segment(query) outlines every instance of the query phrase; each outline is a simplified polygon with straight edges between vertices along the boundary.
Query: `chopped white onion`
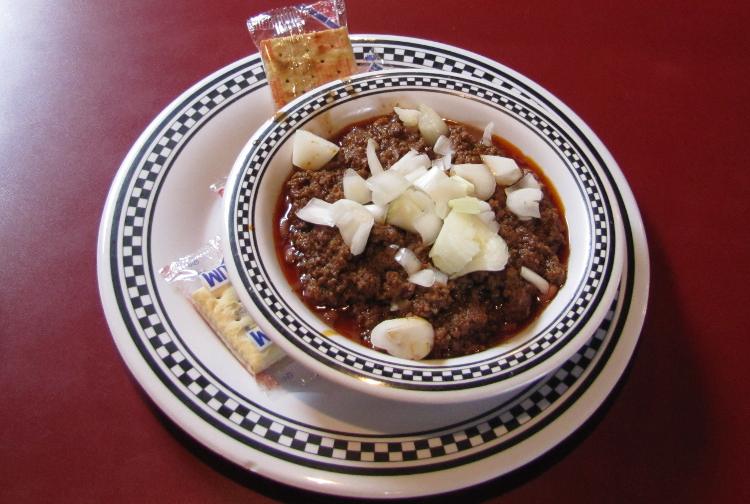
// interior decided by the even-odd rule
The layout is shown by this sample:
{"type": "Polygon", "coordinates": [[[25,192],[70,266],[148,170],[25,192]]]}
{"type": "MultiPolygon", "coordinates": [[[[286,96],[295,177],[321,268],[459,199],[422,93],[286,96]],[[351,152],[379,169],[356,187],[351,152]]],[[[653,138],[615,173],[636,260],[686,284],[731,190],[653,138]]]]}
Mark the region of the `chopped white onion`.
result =
{"type": "MultiPolygon", "coordinates": [[[[344,198],[332,204],[316,198],[311,199],[306,206],[295,213],[299,218],[313,224],[336,226],[353,255],[361,254],[365,249],[373,224],[385,222],[420,235],[424,244],[432,245],[429,255],[434,267],[422,269],[422,264],[412,250],[399,248],[394,258],[406,271],[410,282],[426,287],[447,283],[449,279],[477,271],[498,271],[504,269],[510,256],[507,245],[498,233],[500,228],[494,212],[486,201],[494,194],[497,183],[506,186],[506,207],[523,220],[540,217],[539,203],[543,197],[540,184],[531,172],[524,174],[513,159],[500,156],[482,155],[483,164],[463,164],[451,165],[454,147],[447,135],[448,127],[436,112],[422,104],[419,110],[393,108],[405,125],[418,127],[423,138],[440,158],[432,160],[412,149],[385,171],[377,155],[378,145],[373,138],[368,138],[366,151],[371,177],[365,181],[354,169],[345,170],[343,180],[344,198]]],[[[430,353],[434,334],[430,323],[416,316],[382,322],[372,330],[372,343],[394,355],[417,360],[430,353]],[[417,344],[409,340],[408,332],[418,332],[417,344]],[[429,345],[426,349],[422,337],[429,333],[429,345]],[[416,331],[405,330],[412,326],[421,328],[416,331]]],[[[295,136],[294,164],[305,169],[320,169],[339,151],[336,145],[301,129],[295,136]]],[[[520,275],[545,294],[550,287],[546,280],[525,266],[520,275]]],[[[482,143],[491,145],[493,124],[488,123],[483,133],[482,143]]]]}
{"type": "Polygon", "coordinates": [[[501,156],[489,155],[482,155],[481,158],[483,162],[494,176],[497,183],[503,186],[510,186],[519,181],[523,175],[521,170],[514,159],[501,156]]]}
{"type": "Polygon", "coordinates": [[[386,219],[387,207],[373,204],[368,204],[363,207],[368,210],[373,216],[375,222],[383,224],[386,219]]]}
{"type": "Polygon", "coordinates": [[[430,352],[434,344],[434,329],[428,321],[419,317],[406,317],[404,318],[391,319],[381,322],[372,329],[370,338],[373,345],[396,357],[414,360],[424,359],[430,352]]]}
{"type": "Polygon", "coordinates": [[[344,172],[342,183],[343,183],[343,190],[345,198],[363,204],[370,202],[372,198],[372,193],[365,180],[357,172],[350,168],[344,172]]]}
{"type": "Polygon", "coordinates": [[[416,232],[420,234],[422,241],[425,245],[431,245],[436,239],[443,225],[443,220],[433,212],[424,212],[413,221],[413,226],[416,232]]]}
{"type": "Polygon", "coordinates": [[[452,155],[446,155],[431,161],[431,166],[439,168],[444,171],[448,171],[452,165],[452,155]]]}
{"type": "Polygon", "coordinates": [[[523,278],[533,285],[543,294],[547,294],[549,290],[550,286],[549,282],[541,276],[532,270],[522,265],[520,272],[522,278],[523,278]]]}
{"type": "Polygon", "coordinates": [[[527,220],[531,218],[540,218],[539,203],[543,196],[541,190],[536,188],[523,188],[512,191],[508,194],[506,200],[506,205],[509,210],[522,220],[527,220]]]}
{"type": "Polygon", "coordinates": [[[504,269],[510,256],[506,242],[494,231],[475,215],[468,214],[452,211],[446,218],[442,229],[429,254],[436,267],[452,277],[458,277],[474,271],[498,271],[504,269]]]}
{"type": "Polygon", "coordinates": [[[417,285],[428,288],[433,286],[436,279],[435,272],[433,269],[427,268],[412,274],[408,276],[408,281],[417,285]]]}
{"type": "Polygon", "coordinates": [[[321,168],[337,154],[340,148],[337,145],[310,132],[303,130],[297,130],[294,135],[293,143],[292,160],[293,165],[305,170],[317,170],[321,168]]]}
{"type": "MultiPolygon", "coordinates": [[[[454,276],[461,276],[476,271],[499,271],[504,269],[509,258],[509,250],[505,240],[486,226],[479,224],[477,227],[477,233],[475,238],[479,244],[480,250],[464,268],[454,276]]],[[[482,222],[475,216],[466,216],[475,219],[477,223],[482,222]]]]}
{"type": "Polygon", "coordinates": [[[478,217],[483,223],[488,224],[494,221],[496,221],[496,216],[494,212],[495,211],[489,210],[485,210],[478,213],[478,217]]]}
{"type": "MultiPolygon", "coordinates": [[[[405,230],[413,232],[418,232],[414,225],[415,221],[425,212],[424,203],[417,195],[424,194],[414,190],[408,190],[388,205],[386,217],[386,223],[390,224],[405,230]]],[[[425,196],[429,201],[429,197],[425,196]]]]}
{"type": "Polygon", "coordinates": [[[311,198],[305,206],[296,212],[296,216],[302,220],[314,224],[323,225],[331,227],[335,226],[335,221],[333,208],[333,204],[317,198],[311,198]]]}
{"type": "Polygon", "coordinates": [[[355,201],[344,198],[342,198],[333,203],[331,207],[332,214],[334,223],[341,217],[346,214],[352,212],[356,212],[360,210],[363,206],[359,203],[355,201]]]}
{"type": "Polygon", "coordinates": [[[459,198],[453,199],[448,202],[448,205],[453,211],[470,214],[479,214],[483,212],[491,212],[491,208],[488,203],[471,196],[467,196],[459,198]]]}
{"type": "Polygon", "coordinates": [[[414,149],[410,149],[410,150],[390,166],[389,170],[397,172],[404,174],[411,171],[411,161],[420,154],[414,149]]]}
{"type": "Polygon", "coordinates": [[[488,229],[490,229],[493,233],[498,234],[500,230],[501,227],[499,222],[495,221],[494,221],[487,224],[488,229]]]}
{"type": "Polygon", "coordinates": [[[374,218],[372,214],[360,204],[349,200],[342,199],[334,203],[334,211],[336,215],[335,223],[344,241],[349,247],[352,255],[359,255],[364,251],[372,227],[374,223],[374,218]]]}
{"type": "Polygon", "coordinates": [[[408,180],[398,173],[389,171],[385,171],[373,176],[366,180],[367,186],[372,190],[372,202],[378,205],[384,206],[399,197],[411,184],[408,180]]]}
{"type": "Polygon", "coordinates": [[[398,116],[405,126],[410,127],[417,127],[421,113],[419,110],[396,107],[394,107],[394,111],[398,116]]]}
{"type": "Polygon", "coordinates": [[[421,270],[422,266],[421,262],[414,253],[414,252],[407,248],[401,248],[395,253],[394,259],[404,268],[408,275],[411,275],[421,270]]]}
{"type": "MultiPolygon", "coordinates": [[[[437,176],[424,185],[425,189],[423,189],[435,203],[435,211],[439,218],[444,218],[449,212],[448,201],[468,195],[473,188],[473,185],[454,176],[450,177],[445,176],[441,177],[437,176]]],[[[421,181],[417,180],[414,185],[421,181]]],[[[427,175],[431,175],[429,171],[427,175]]]]}
{"type": "Polygon", "coordinates": [[[440,135],[444,135],[448,133],[448,127],[441,117],[431,108],[425,105],[419,105],[419,110],[421,113],[418,122],[418,127],[421,135],[426,142],[431,146],[435,145],[435,143],[440,135]]]}
{"type": "Polygon", "coordinates": [[[443,272],[433,268],[433,270],[435,273],[435,283],[438,284],[447,285],[448,279],[448,275],[443,272]]]}
{"type": "Polygon", "coordinates": [[[497,223],[495,212],[491,210],[487,211],[480,212],[477,216],[493,233],[498,233],[500,229],[500,225],[498,221],[497,223]]]}
{"type": "Polygon", "coordinates": [[[457,175],[450,175],[450,180],[457,184],[463,187],[467,195],[471,196],[475,194],[475,188],[474,184],[464,178],[457,175]]]}
{"type": "Polygon", "coordinates": [[[532,188],[535,189],[541,189],[541,185],[534,176],[532,172],[528,172],[522,176],[520,180],[511,186],[505,188],[506,195],[510,193],[520,189],[532,188]]]}
{"type": "Polygon", "coordinates": [[[375,176],[380,174],[384,172],[382,165],[379,160],[377,156],[376,150],[378,146],[377,142],[373,138],[368,138],[366,149],[366,155],[369,169],[372,175],[375,176]]]}
{"type": "Polygon", "coordinates": [[[429,255],[436,267],[447,274],[452,275],[462,270],[480,251],[480,244],[474,239],[477,231],[476,226],[472,225],[469,215],[451,211],[445,219],[440,232],[430,251],[429,255]]]}
{"type": "Polygon", "coordinates": [[[482,138],[481,143],[486,146],[492,145],[492,132],[494,128],[494,122],[489,122],[484,129],[482,138]]]}
{"type": "Polygon", "coordinates": [[[411,149],[390,167],[388,171],[393,171],[401,174],[405,176],[413,172],[422,168],[426,169],[430,167],[431,161],[426,154],[419,154],[416,150],[411,149]]]}
{"type": "Polygon", "coordinates": [[[421,191],[414,189],[410,189],[406,191],[408,191],[410,196],[423,212],[434,212],[434,203],[432,199],[425,193],[421,191]]]}
{"type": "Polygon", "coordinates": [[[403,176],[411,183],[412,183],[416,180],[423,175],[427,173],[427,168],[421,166],[416,169],[412,171],[403,176]]]}
{"type": "Polygon", "coordinates": [[[433,148],[433,151],[437,154],[441,156],[451,156],[454,152],[452,143],[450,139],[444,135],[440,135],[437,139],[433,148]]]}
{"type": "Polygon", "coordinates": [[[433,166],[423,175],[412,182],[414,186],[429,194],[431,191],[439,181],[448,179],[448,177],[444,171],[438,167],[433,166]]]}
{"type": "Polygon", "coordinates": [[[451,167],[452,174],[457,175],[470,182],[474,185],[474,193],[476,197],[482,200],[487,200],[494,194],[496,183],[495,178],[484,164],[456,164],[451,167]]]}

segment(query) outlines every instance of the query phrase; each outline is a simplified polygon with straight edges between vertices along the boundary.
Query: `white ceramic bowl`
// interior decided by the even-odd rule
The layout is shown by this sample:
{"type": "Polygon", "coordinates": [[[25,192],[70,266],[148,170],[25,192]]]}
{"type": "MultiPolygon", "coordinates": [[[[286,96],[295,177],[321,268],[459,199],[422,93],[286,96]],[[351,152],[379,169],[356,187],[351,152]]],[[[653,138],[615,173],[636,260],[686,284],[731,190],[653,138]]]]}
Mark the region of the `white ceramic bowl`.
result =
{"type": "Polygon", "coordinates": [[[610,199],[612,192],[593,167],[587,142],[564,119],[542,105],[492,83],[441,72],[406,69],[368,73],[324,85],[287,105],[252,136],[236,161],[225,188],[224,243],[228,271],[240,297],[261,328],[292,357],[330,380],[380,397],[417,402],[444,403],[471,400],[497,395],[524,385],[551,372],[567,361],[592,335],[604,317],[619,284],[623,256],[621,219],[610,199]],[[492,120],[495,133],[511,142],[540,166],[557,190],[563,204],[570,240],[567,282],[534,322],[507,342],[472,356],[440,360],[408,361],[369,349],[338,334],[306,306],[285,281],[273,240],[274,210],[283,185],[291,171],[292,133],[299,127],[329,138],[351,123],[392,112],[393,105],[412,106],[427,104],[444,117],[481,128],[492,120]]]}

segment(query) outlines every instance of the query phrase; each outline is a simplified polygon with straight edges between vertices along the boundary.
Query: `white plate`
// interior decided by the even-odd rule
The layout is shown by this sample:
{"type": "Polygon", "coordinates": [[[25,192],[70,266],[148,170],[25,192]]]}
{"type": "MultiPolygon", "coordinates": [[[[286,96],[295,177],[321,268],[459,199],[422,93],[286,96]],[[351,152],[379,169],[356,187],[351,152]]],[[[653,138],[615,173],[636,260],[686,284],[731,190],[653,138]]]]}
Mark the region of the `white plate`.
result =
{"type": "Polygon", "coordinates": [[[562,367],[523,390],[492,400],[469,403],[459,407],[406,404],[365,397],[318,379],[299,389],[266,394],[259,389],[179,293],[157,276],[159,268],[199,247],[220,231],[221,202],[207,188],[227,172],[249,136],[273,111],[260,60],[256,54],[217,71],[181,95],[156,118],[134,145],[114,179],[101,222],[98,249],[98,273],[101,299],[114,340],[131,372],[158,406],[187,433],[212,450],[246,469],[284,483],[329,494],[368,497],[406,497],[451,491],[501,476],[535,459],[569,436],[601,405],[618,380],[632,355],[645,315],[649,278],[647,245],[638,209],[625,179],[604,146],[576,115],[541,87],[501,65],[461,49],[423,40],[381,35],[353,37],[358,60],[372,50],[392,66],[438,68],[481,78],[565,117],[568,125],[586,139],[586,151],[604,168],[601,174],[615,189],[615,200],[625,226],[626,256],[618,298],[596,335],[562,367]]]}

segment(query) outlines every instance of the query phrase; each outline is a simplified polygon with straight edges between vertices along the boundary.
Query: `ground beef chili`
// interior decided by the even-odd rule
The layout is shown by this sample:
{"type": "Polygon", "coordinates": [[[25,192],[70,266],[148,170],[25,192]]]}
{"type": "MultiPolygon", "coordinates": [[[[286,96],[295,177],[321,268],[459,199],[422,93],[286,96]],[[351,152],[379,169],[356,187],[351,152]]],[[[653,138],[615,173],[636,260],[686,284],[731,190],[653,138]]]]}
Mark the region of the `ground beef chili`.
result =
{"type": "Polygon", "coordinates": [[[428,358],[445,358],[471,354],[485,349],[512,335],[530,322],[566,280],[567,232],[557,197],[537,167],[512,146],[496,137],[488,147],[480,142],[481,133],[464,125],[449,122],[449,137],[454,147],[453,163],[480,163],[482,153],[513,157],[523,170],[532,170],[543,185],[544,198],[540,203],[541,218],[522,221],[505,209],[505,189],[498,185],[493,196],[488,200],[500,224],[499,233],[509,245],[510,257],[504,270],[496,272],[475,272],[426,288],[409,283],[405,269],[393,258],[400,247],[409,247],[426,268],[429,264],[429,247],[422,244],[419,235],[389,225],[374,223],[364,253],[353,257],[336,228],[310,224],[296,217],[294,213],[314,197],[330,202],[343,198],[342,172],[351,167],[366,179],[370,176],[366,158],[367,139],[371,137],[379,144],[378,157],[386,169],[411,149],[437,157],[416,130],[407,129],[394,114],[348,127],[338,138],[339,154],[319,171],[295,170],[285,184],[277,209],[277,248],[288,279],[302,299],[340,333],[368,345],[370,330],[382,320],[416,315],[428,320],[435,330],[435,344],[428,358]],[[552,287],[545,299],[540,299],[537,289],[520,276],[520,266],[526,266],[546,278],[552,287]]]}

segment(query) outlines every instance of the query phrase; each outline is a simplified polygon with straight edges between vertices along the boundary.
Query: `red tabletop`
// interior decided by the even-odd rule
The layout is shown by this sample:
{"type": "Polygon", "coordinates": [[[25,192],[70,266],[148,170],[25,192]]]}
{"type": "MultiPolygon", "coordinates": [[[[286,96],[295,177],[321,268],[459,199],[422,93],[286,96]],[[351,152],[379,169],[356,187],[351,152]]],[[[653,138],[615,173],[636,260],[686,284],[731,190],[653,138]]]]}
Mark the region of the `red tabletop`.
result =
{"type": "MultiPolygon", "coordinates": [[[[749,407],[746,315],[750,274],[750,241],[744,220],[750,216],[747,143],[750,112],[750,5],[746,2],[449,2],[347,1],[351,32],[409,35],[463,47],[511,67],[549,89],[587,122],[613,154],[632,187],[645,223],[651,257],[651,291],[647,318],[633,362],[609,401],[571,439],[523,470],[440,500],[511,502],[748,502],[749,407]]],[[[119,356],[104,318],[97,288],[96,258],[97,230],[107,191],[125,154],[151,119],[182,91],[212,72],[255,51],[244,24],[248,16],[285,2],[258,1],[134,0],[88,2],[64,1],[7,2],[0,14],[0,231],[2,239],[0,267],[6,282],[0,292],[0,375],[3,385],[0,430],[0,502],[253,502],[330,500],[244,472],[191,440],[150,402],[119,356]]]]}

